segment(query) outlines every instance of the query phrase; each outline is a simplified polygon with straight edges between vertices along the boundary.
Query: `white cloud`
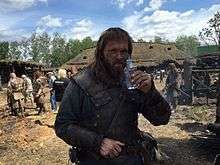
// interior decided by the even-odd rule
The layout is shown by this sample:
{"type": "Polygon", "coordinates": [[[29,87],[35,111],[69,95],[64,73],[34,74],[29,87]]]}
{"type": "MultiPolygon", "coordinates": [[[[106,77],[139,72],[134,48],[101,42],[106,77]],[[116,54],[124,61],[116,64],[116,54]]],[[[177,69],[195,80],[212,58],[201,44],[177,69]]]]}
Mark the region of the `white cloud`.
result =
{"type": "Polygon", "coordinates": [[[162,6],[167,0],[150,0],[149,5],[150,6],[145,7],[144,11],[146,12],[151,11],[157,10],[161,8],[162,6]]]}
{"type": "Polygon", "coordinates": [[[137,6],[142,5],[144,2],[144,0],[138,0],[136,3],[137,6]]]}
{"type": "Polygon", "coordinates": [[[9,15],[5,15],[1,13],[0,14],[0,41],[10,41],[22,39],[22,38],[27,36],[29,33],[22,28],[18,27],[16,29],[16,25],[19,24],[20,21],[23,21],[23,18],[19,16],[15,15],[11,16],[9,15]]]}
{"type": "Polygon", "coordinates": [[[41,27],[47,26],[45,27],[53,28],[62,27],[62,18],[56,17],[50,16],[52,15],[49,15],[42,17],[38,23],[36,24],[41,27]]]}
{"type": "Polygon", "coordinates": [[[209,8],[202,8],[199,10],[189,10],[184,12],[172,11],[160,10],[156,10],[150,14],[143,10],[144,11],[137,12],[132,15],[125,17],[122,21],[122,26],[127,30],[130,32],[131,36],[133,36],[136,40],[141,38],[147,40],[153,39],[155,37],[154,36],[158,35],[164,38],[171,40],[175,40],[177,36],[182,35],[198,35],[199,31],[201,31],[202,28],[207,25],[207,21],[211,18],[213,17],[214,13],[215,13],[220,10],[220,4],[218,5],[214,5],[209,8]]]}
{"type": "Polygon", "coordinates": [[[166,0],[152,0],[149,2],[149,6],[154,10],[155,10],[159,9],[162,5],[162,4],[166,2],[166,0]]]}
{"type": "Polygon", "coordinates": [[[29,8],[35,5],[39,2],[47,3],[47,0],[1,0],[0,3],[0,12],[4,12],[18,10],[23,10],[27,8],[29,8]]]}
{"type": "Polygon", "coordinates": [[[62,18],[58,17],[54,17],[50,15],[46,15],[48,16],[41,17],[41,19],[37,22],[37,26],[35,31],[36,33],[40,33],[47,32],[51,34],[56,31],[59,29],[57,28],[61,28],[66,25],[66,21],[63,21],[62,18]]]}
{"type": "Polygon", "coordinates": [[[97,33],[95,29],[96,28],[94,23],[91,20],[87,19],[83,19],[80,21],[76,22],[73,26],[71,30],[71,34],[69,35],[68,36],[68,37],[81,40],[86,37],[89,36],[93,38],[96,37],[97,33]]]}
{"type": "Polygon", "coordinates": [[[46,31],[46,28],[44,27],[36,27],[35,33],[36,32],[38,34],[40,34],[46,31]]]}
{"type": "Polygon", "coordinates": [[[113,4],[115,4],[121,9],[122,9],[127,5],[131,3],[136,3],[137,6],[142,5],[144,2],[144,0],[113,0],[113,2],[112,0],[113,4]]]}
{"type": "Polygon", "coordinates": [[[10,27],[6,26],[4,26],[0,25],[0,41],[10,41],[21,40],[23,38],[27,37],[28,33],[23,29],[10,29],[10,27]]]}

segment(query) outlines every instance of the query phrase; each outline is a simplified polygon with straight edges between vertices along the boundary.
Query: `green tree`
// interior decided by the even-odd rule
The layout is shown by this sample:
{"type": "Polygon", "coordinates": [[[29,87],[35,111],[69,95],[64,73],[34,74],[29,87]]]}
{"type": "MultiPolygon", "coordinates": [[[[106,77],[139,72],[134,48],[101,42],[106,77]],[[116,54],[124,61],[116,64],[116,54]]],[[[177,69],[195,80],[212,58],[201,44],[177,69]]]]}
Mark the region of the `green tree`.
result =
{"type": "Polygon", "coordinates": [[[138,39],[137,42],[146,42],[142,39],[138,39]]]}
{"type": "Polygon", "coordinates": [[[91,37],[88,37],[84,38],[81,42],[81,49],[86,49],[94,46],[94,42],[92,41],[91,37]]]}
{"type": "Polygon", "coordinates": [[[74,39],[70,39],[66,46],[66,50],[68,50],[68,59],[67,61],[72,58],[73,58],[79,54],[82,50],[92,47],[96,44],[95,41],[92,41],[91,37],[87,37],[85,38],[81,41],[77,39],[73,40],[74,39]]]}
{"type": "Polygon", "coordinates": [[[40,40],[37,34],[35,33],[33,33],[29,39],[30,47],[30,51],[29,53],[33,61],[38,62],[41,60],[40,51],[40,40]]]}
{"type": "Polygon", "coordinates": [[[175,44],[176,42],[176,47],[181,50],[184,51],[185,54],[191,56],[196,56],[197,54],[197,48],[200,44],[197,37],[195,36],[191,36],[181,35],[183,36],[178,36],[176,39],[175,44]]]}
{"type": "Polygon", "coordinates": [[[21,55],[20,59],[23,60],[27,60],[29,56],[30,49],[29,48],[29,40],[28,39],[24,39],[19,42],[21,53],[21,55]]]}
{"type": "Polygon", "coordinates": [[[29,42],[29,46],[27,47],[30,47],[29,54],[31,57],[33,61],[38,62],[40,62],[39,61],[48,65],[50,65],[50,43],[51,37],[45,32],[41,34],[39,34],[33,33],[32,35],[28,40],[29,42]]]}
{"type": "Polygon", "coordinates": [[[42,62],[46,64],[46,65],[50,65],[51,63],[50,51],[51,37],[45,32],[43,33],[39,36],[40,40],[40,53],[42,57],[42,62]]]}
{"type": "MultiPolygon", "coordinates": [[[[15,41],[10,43],[8,53],[4,53],[4,57],[2,54],[0,58],[5,58],[5,55],[8,54],[7,58],[12,59],[18,59],[25,60],[29,58],[27,57],[30,57],[32,61],[39,62],[43,63],[50,67],[57,67],[61,65],[77,55],[83,50],[94,46],[96,42],[92,40],[91,37],[87,37],[82,40],[83,41],[70,39],[67,43],[64,37],[63,37],[58,33],[54,33],[52,37],[45,32],[40,34],[34,33],[28,38],[21,41],[15,41]]],[[[3,51],[2,47],[3,47],[5,43],[3,44],[4,43],[0,44],[0,52],[3,51]]]]}
{"type": "Polygon", "coordinates": [[[0,61],[2,59],[6,59],[8,55],[9,49],[9,43],[7,42],[0,42],[0,61]]]}
{"type": "Polygon", "coordinates": [[[162,38],[158,36],[155,36],[154,39],[154,43],[159,43],[159,44],[163,43],[162,38]]]}
{"type": "Polygon", "coordinates": [[[217,12],[217,13],[213,15],[215,16],[208,21],[208,26],[207,28],[203,28],[202,31],[199,32],[199,36],[202,41],[207,45],[213,44],[214,43],[215,45],[219,45],[219,49],[220,47],[220,12],[217,12]]]}
{"type": "Polygon", "coordinates": [[[67,57],[65,53],[66,53],[66,46],[65,39],[58,33],[54,33],[53,40],[51,42],[52,49],[51,54],[51,66],[53,67],[57,67],[64,63],[65,62],[67,57]]]}
{"type": "Polygon", "coordinates": [[[8,59],[16,59],[17,60],[21,58],[22,52],[20,48],[20,43],[18,41],[14,41],[10,43],[9,48],[8,59]]]}

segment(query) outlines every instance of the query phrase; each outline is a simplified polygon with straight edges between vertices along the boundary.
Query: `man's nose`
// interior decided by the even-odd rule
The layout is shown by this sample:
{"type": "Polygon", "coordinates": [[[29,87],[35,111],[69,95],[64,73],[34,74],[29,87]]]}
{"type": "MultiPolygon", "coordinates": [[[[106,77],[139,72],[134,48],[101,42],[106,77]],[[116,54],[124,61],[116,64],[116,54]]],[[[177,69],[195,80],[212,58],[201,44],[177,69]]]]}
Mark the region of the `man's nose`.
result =
{"type": "Polygon", "coordinates": [[[123,61],[125,59],[124,55],[119,53],[118,55],[117,53],[116,59],[120,61],[123,61]]]}
{"type": "Polygon", "coordinates": [[[119,59],[125,59],[127,55],[123,52],[119,51],[117,51],[116,58],[119,59]]]}

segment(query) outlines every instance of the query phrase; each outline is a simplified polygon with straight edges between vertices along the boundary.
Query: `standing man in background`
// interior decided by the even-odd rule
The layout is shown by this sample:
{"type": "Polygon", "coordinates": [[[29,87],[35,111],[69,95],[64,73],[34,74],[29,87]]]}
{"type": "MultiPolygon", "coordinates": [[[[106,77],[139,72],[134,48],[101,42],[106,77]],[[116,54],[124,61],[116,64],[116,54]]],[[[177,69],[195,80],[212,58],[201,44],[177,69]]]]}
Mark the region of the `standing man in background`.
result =
{"type": "Polygon", "coordinates": [[[51,109],[54,113],[57,109],[56,100],[55,95],[55,91],[53,89],[53,84],[56,79],[56,78],[53,72],[48,72],[47,74],[48,80],[48,84],[50,92],[50,97],[51,109]]]}
{"type": "Polygon", "coordinates": [[[174,63],[170,63],[168,67],[168,75],[166,81],[165,88],[167,97],[167,101],[168,101],[172,109],[172,112],[175,112],[177,105],[177,100],[178,102],[177,96],[178,98],[179,82],[179,74],[177,69],[174,63]]]}
{"type": "Polygon", "coordinates": [[[46,83],[46,78],[44,77],[40,71],[36,71],[34,74],[34,86],[33,90],[34,89],[33,93],[34,95],[34,100],[36,104],[37,107],[36,107],[38,111],[38,115],[39,115],[46,112],[46,107],[45,103],[46,105],[45,92],[46,94],[45,89],[46,85],[47,81],[46,83]]]}
{"type": "Polygon", "coordinates": [[[21,78],[17,77],[15,73],[10,73],[10,77],[7,88],[7,101],[9,106],[11,110],[12,115],[18,116],[18,112],[19,110],[22,114],[23,113],[22,104],[23,104],[24,96],[22,92],[23,90],[23,80],[21,78]]]}
{"type": "Polygon", "coordinates": [[[32,106],[34,102],[33,93],[33,88],[32,83],[30,78],[25,75],[20,76],[22,77],[23,81],[23,91],[25,102],[26,105],[28,99],[32,100],[31,101],[32,106]]]}

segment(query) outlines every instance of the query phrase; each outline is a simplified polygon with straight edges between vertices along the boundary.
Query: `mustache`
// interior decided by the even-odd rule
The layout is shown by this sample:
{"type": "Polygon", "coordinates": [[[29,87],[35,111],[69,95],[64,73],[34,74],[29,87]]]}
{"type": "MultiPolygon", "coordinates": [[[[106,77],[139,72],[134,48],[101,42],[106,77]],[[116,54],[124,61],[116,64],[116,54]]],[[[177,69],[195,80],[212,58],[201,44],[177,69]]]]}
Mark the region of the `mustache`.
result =
{"type": "Polygon", "coordinates": [[[113,64],[119,64],[126,65],[126,59],[121,59],[123,60],[118,60],[113,62],[113,64]]]}

